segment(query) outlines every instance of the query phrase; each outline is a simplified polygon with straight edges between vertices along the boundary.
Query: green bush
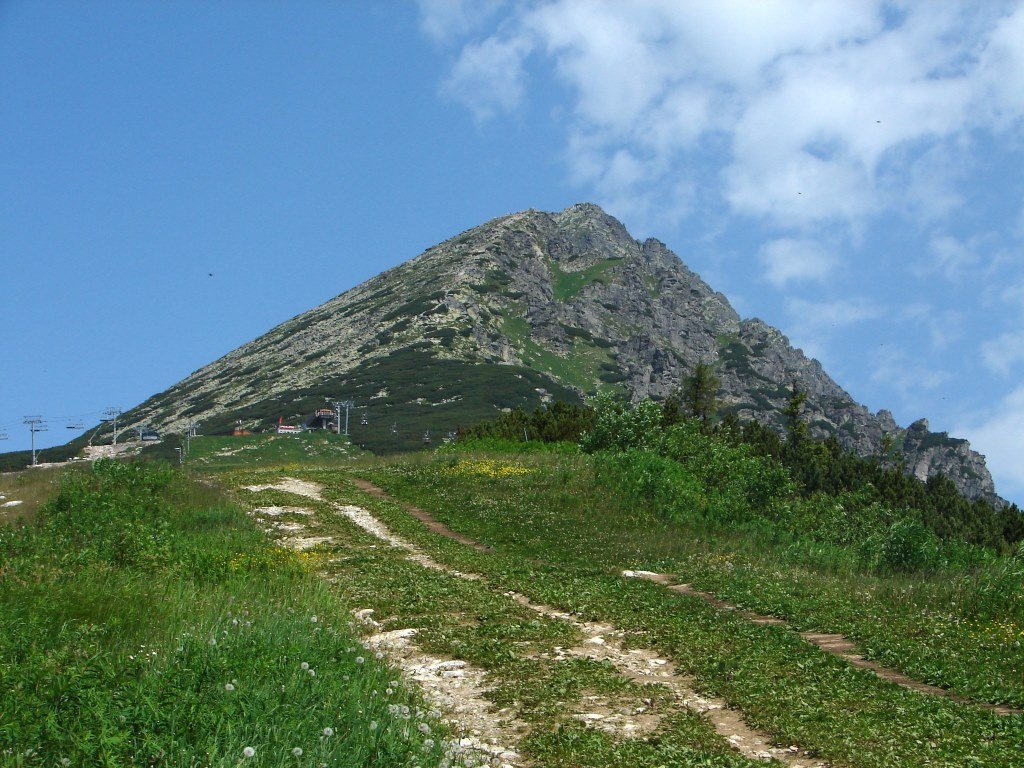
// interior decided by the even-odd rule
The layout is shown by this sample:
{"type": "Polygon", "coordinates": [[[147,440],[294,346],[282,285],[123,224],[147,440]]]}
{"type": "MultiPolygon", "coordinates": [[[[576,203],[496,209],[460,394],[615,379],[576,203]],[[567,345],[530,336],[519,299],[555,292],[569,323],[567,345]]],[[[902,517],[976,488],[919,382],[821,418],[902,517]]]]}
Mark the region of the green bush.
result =
{"type": "Polygon", "coordinates": [[[582,450],[588,453],[602,451],[621,452],[636,448],[655,448],[661,438],[661,407],[649,400],[631,406],[611,393],[599,393],[591,403],[596,413],[590,429],[582,435],[580,442],[582,450]]]}
{"type": "Polygon", "coordinates": [[[687,520],[704,515],[707,509],[708,500],[701,483],[680,463],[649,451],[634,449],[619,453],[603,453],[595,457],[595,476],[601,487],[623,498],[638,501],[655,513],[676,520],[687,520]]]}
{"type": "Polygon", "coordinates": [[[933,569],[941,565],[940,548],[940,541],[936,535],[920,521],[911,519],[902,519],[893,523],[879,542],[877,564],[881,569],[898,572],[910,572],[933,569]]]}

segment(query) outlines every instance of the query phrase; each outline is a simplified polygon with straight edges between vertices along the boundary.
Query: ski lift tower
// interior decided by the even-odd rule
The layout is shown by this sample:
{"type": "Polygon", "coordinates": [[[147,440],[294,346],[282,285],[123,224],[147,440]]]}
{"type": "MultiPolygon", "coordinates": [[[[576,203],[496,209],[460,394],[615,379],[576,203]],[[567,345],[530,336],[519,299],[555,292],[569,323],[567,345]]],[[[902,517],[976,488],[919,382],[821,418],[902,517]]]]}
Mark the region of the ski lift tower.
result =
{"type": "Polygon", "coordinates": [[[341,408],[345,408],[345,421],[344,434],[349,435],[349,410],[355,406],[354,402],[350,400],[335,400],[330,402],[337,414],[336,423],[336,433],[341,435],[341,408]]]}
{"type": "Polygon", "coordinates": [[[37,459],[37,453],[35,445],[35,433],[40,432],[47,431],[47,427],[40,416],[25,416],[23,423],[29,427],[31,435],[31,454],[32,452],[31,462],[32,466],[36,466],[38,462],[37,459]]]}
{"type": "Polygon", "coordinates": [[[105,419],[113,423],[113,439],[112,444],[117,446],[118,430],[118,424],[117,419],[122,414],[122,410],[119,408],[113,407],[105,410],[103,414],[109,418],[105,419]]]}

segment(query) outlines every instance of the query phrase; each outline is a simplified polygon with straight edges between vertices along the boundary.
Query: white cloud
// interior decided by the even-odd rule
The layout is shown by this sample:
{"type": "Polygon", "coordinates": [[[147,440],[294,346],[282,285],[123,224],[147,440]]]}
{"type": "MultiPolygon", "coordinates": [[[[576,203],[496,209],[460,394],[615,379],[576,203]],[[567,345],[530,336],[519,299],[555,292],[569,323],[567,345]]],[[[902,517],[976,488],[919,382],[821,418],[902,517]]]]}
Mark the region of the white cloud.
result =
{"type": "Polygon", "coordinates": [[[1015,499],[1020,503],[1024,503],[1024,416],[1024,386],[1020,386],[1004,397],[987,413],[968,419],[954,430],[955,434],[963,435],[969,439],[973,448],[986,456],[988,466],[996,482],[997,492],[1015,499]]]}
{"type": "Polygon", "coordinates": [[[787,313],[791,319],[787,327],[795,346],[800,348],[809,356],[825,362],[827,356],[831,338],[835,332],[864,322],[881,318],[886,314],[884,309],[870,299],[862,298],[825,301],[813,301],[797,298],[789,298],[785,304],[787,313]]]}
{"type": "Polygon", "coordinates": [[[951,345],[964,337],[963,325],[965,318],[964,313],[957,310],[939,310],[929,304],[922,302],[917,302],[905,306],[900,313],[901,318],[923,326],[928,330],[931,349],[935,351],[943,351],[951,345]]]}
{"type": "Polygon", "coordinates": [[[510,112],[519,107],[523,99],[525,74],[523,67],[523,62],[530,49],[529,41],[516,37],[505,39],[493,37],[464,47],[448,78],[442,85],[443,94],[466,105],[478,120],[486,120],[501,112],[510,112]]]}
{"type": "Polygon", "coordinates": [[[427,36],[438,43],[449,43],[478,29],[489,20],[498,9],[504,4],[504,0],[416,0],[420,13],[420,27],[427,36]]]}
{"type": "Polygon", "coordinates": [[[944,235],[933,237],[929,245],[929,252],[932,260],[925,271],[936,270],[940,272],[948,279],[954,281],[959,279],[978,265],[980,260],[974,249],[967,244],[952,236],[944,235]]]}
{"type": "Polygon", "coordinates": [[[981,348],[982,357],[986,366],[995,373],[1004,376],[1008,376],[1013,368],[1024,361],[1024,329],[1005,333],[994,339],[984,343],[981,348]]]}
{"type": "Polygon", "coordinates": [[[787,311],[794,317],[803,317],[821,327],[848,327],[868,320],[879,319],[885,315],[885,310],[870,299],[861,298],[850,300],[843,299],[831,301],[811,301],[800,299],[791,299],[786,302],[787,311]]]}
{"type": "MultiPolygon", "coordinates": [[[[934,219],[961,204],[952,181],[942,176],[958,141],[969,141],[973,128],[1004,129],[1024,113],[1024,5],[1003,3],[971,4],[947,1],[896,5],[878,0],[790,0],[679,2],[675,0],[550,0],[513,6],[507,19],[492,36],[466,45],[444,89],[482,118],[516,108],[523,93],[522,60],[531,53],[547,58],[572,98],[566,129],[568,158],[574,177],[592,185],[607,200],[640,200],[636,208],[667,208],[669,220],[686,214],[696,196],[665,193],[699,184],[696,194],[721,194],[734,211],[786,226],[808,227],[837,222],[856,229],[873,216],[902,207],[934,219]],[[724,138],[730,154],[718,156],[717,176],[698,180],[687,161],[709,137],[724,138]],[[644,170],[645,186],[638,190],[634,174],[621,172],[624,156],[644,170]],[[596,170],[614,164],[621,167],[609,173],[596,170]]],[[[452,27],[464,26],[465,3],[445,3],[452,27]]],[[[437,9],[422,22],[436,27],[437,9]]]]}
{"type": "Polygon", "coordinates": [[[759,256],[765,271],[765,276],[768,281],[780,288],[794,282],[823,282],[832,274],[838,263],[836,257],[815,241],[803,239],[783,238],[774,240],[762,247],[759,256]]]}
{"type": "Polygon", "coordinates": [[[871,381],[889,387],[897,393],[908,407],[919,408],[923,402],[920,394],[934,390],[951,379],[950,374],[944,370],[928,367],[912,359],[903,350],[893,349],[883,349],[874,356],[872,371],[869,377],[871,381]]]}

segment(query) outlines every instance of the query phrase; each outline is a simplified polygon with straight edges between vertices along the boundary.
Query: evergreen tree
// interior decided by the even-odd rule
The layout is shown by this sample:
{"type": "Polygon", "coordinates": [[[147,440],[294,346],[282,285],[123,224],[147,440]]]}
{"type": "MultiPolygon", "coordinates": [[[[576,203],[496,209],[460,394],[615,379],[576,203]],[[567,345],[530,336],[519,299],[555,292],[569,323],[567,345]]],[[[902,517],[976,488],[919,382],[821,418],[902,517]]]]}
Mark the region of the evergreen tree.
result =
{"type": "Polygon", "coordinates": [[[678,390],[667,397],[662,406],[662,427],[669,427],[681,423],[684,417],[681,407],[681,398],[678,390]]]}
{"type": "Polygon", "coordinates": [[[707,431],[717,411],[717,394],[720,383],[710,366],[703,362],[699,362],[696,367],[693,374],[686,379],[683,391],[683,401],[688,415],[699,420],[703,429],[707,431]]]}
{"type": "Polygon", "coordinates": [[[790,446],[797,447],[806,441],[808,430],[807,424],[802,417],[802,408],[808,394],[800,390],[794,380],[791,386],[791,393],[785,409],[787,438],[790,446]]]}

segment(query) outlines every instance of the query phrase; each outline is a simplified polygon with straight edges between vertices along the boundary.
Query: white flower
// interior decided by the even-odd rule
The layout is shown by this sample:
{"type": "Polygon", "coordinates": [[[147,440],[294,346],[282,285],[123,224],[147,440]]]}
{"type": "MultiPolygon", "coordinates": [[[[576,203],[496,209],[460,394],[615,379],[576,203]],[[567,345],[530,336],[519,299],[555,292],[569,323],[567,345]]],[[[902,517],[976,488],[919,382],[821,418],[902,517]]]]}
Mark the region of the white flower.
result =
{"type": "Polygon", "coordinates": [[[334,733],[333,728],[329,727],[325,727],[323,730],[323,734],[325,737],[329,737],[333,736],[334,733]]]}
{"type": "Polygon", "coordinates": [[[291,754],[296,757],[301,757],[303,753],[303,751],[301,747],[296,747],[291,750],[291,754]]]}
{"type": "Polygon", "coordinates": [[[310,669],[309,668],[308,673],[311,677],[315,677],[316,673],[314,669],[310,669]]]}
{"type": "Polygon", "coordinates": [[[384,658],[384,653],[379,651],[375,653],[375,658],[379,660],[384,658]]]}
{"type": "Polygon", "coordinates": [[[387,688],[385,693],[389,696],[393,694],[394,693],[393,689],[389,687],[390,688],[387,688]]]}
{"type": "Polygon", "coordinates": [[[235,685],[229,682],[225,684],[225,690],[230,692],[235,690],[235,685]]]}
{"type": "Polygon", "coordinates": [[[308,670],[310,666],[308,662],[303,662],[300,664],[300,668],[305,671],[306,670],[308,670]]]}
{"type": "Polygon", "coordinates": [[[248,758],[249,757],[253,757],[255,754],[255,749],[247,746],[243,750],[243,756],[248,758]]]}
{"type": "Polygon", "coordinates": [[[360,665],[364,663],[365,659],[361,656],[357,656],[355,659],[355,663],[360,665]]]}
{"type": "Polygon", "coordinates": [[[420,723],[417,727],[421,733],[426,734],[430,733],[430,726],[426,723],[420,723]]]}

